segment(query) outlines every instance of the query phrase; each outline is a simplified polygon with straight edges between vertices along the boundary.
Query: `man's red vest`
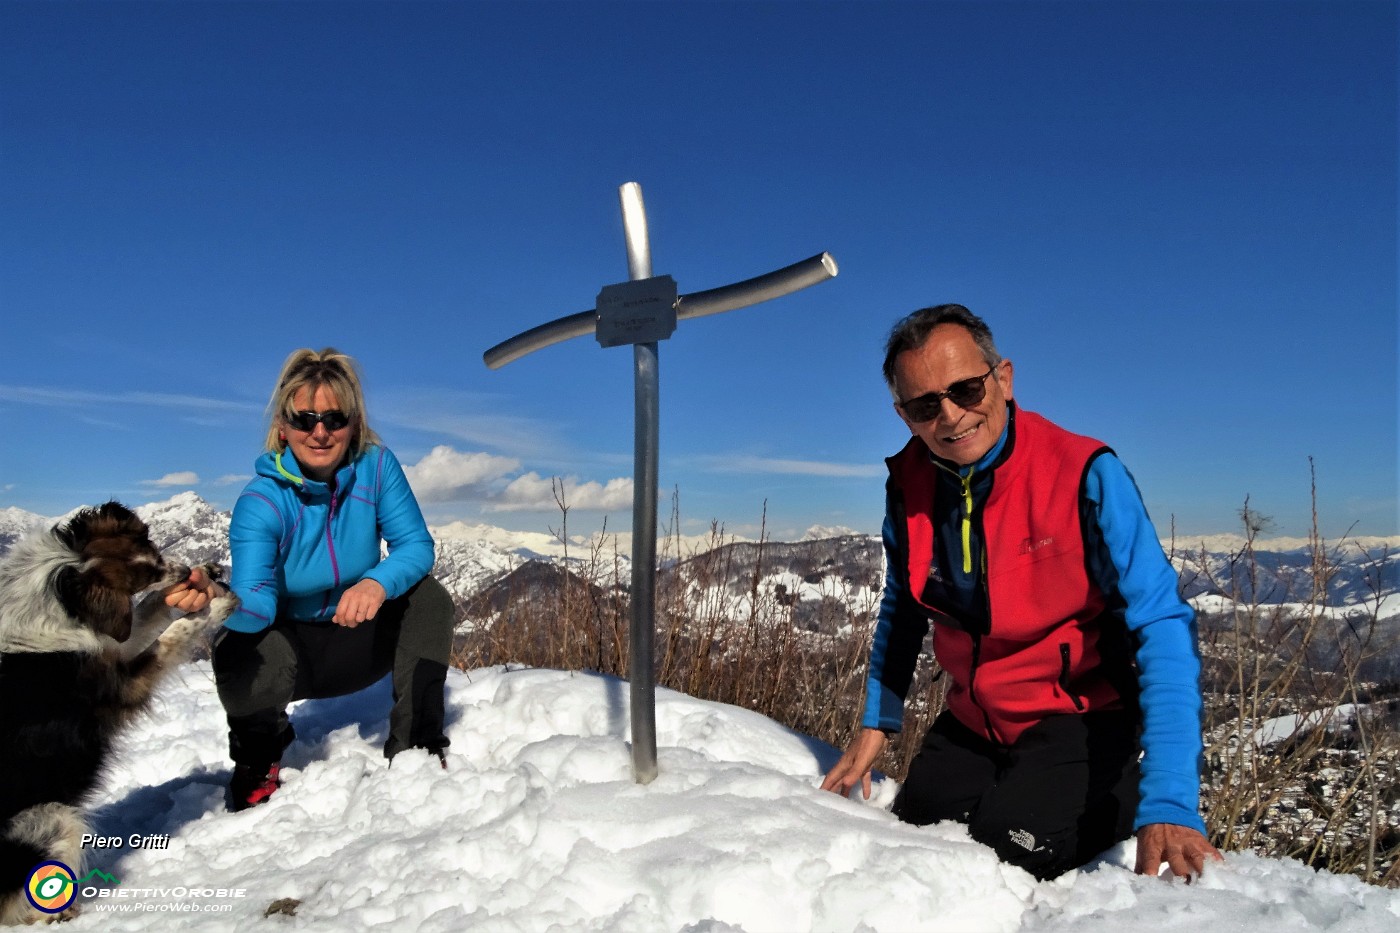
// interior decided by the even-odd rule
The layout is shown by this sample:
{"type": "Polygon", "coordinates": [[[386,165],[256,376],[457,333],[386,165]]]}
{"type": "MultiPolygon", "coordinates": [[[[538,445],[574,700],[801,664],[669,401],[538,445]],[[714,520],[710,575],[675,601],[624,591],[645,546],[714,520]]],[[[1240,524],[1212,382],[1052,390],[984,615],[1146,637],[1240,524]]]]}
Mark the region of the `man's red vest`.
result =
{"type": "Polygon", "coordinates": [[[902,493],[907,526],[908,595],[933,621],[935,657],[952,680],[947,696],[948,707],[963,724],[996,742],[1013,744],[1024,730],[1049,715],[1121,708],[1123,699],[1106,674],[1098,647],[1106,598],[1088,574],[1079,506],[1084,476],[1095,455],[1108,449],[1097,440],[1070,433],[1030,411],[1015,411],[1010,453],[993,469],[991,490],[973,517],[984,546],[989,623],[986,633],[970,632],[938,606],[921,601],[934,553],[933,501],[939,469],[931,462],[928,449],[917,437],[889,462],[893,481],[902,493]]]}

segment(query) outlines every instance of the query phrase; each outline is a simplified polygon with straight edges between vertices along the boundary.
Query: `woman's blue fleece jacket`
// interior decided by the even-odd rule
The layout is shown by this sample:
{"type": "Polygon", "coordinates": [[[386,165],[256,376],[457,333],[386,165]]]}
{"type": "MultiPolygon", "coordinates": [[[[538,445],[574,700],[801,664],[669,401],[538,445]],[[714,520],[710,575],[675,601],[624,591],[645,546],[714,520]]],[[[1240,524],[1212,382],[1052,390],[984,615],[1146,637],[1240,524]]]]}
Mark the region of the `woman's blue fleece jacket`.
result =
{"type": "Polygon", "coordinates": [[[386,447],[369,446],[337,471],[333,485],[302,477],[297,460],[289,454],[264,453],[255,463],[255,477],[243,491],[234,508],[230,529],[232,567],[230,585],[241,601],[240,609],[223,623],[231,630],[256,633],[278,620],[330,621],[343,591],[365,577],[381,583],[389,600],[400,596],[429,573],[435,560],[434,544],[400,463],[386,447]],[[388,555],[381,558],[381,540],[388,545],[388,555]]]}

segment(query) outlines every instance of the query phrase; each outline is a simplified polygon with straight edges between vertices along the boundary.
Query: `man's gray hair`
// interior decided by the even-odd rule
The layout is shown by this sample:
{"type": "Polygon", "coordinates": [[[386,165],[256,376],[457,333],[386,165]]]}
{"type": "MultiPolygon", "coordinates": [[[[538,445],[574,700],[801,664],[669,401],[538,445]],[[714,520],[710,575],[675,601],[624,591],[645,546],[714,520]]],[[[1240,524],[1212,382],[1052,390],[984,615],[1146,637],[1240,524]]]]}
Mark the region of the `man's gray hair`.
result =
{"type": "Polygon", "coordinates": [[[914,311],[896,323],[887,339],[883,370],[884,378],[892,393],[895,389],[894,370],[895,359],[900,353],[921,347],[934,328],[943,324],[956,324],[968,330],[988,366],[994,366],[1001,361],[990,328],[982,319],[960,304],[943,304],[914,311]]]}

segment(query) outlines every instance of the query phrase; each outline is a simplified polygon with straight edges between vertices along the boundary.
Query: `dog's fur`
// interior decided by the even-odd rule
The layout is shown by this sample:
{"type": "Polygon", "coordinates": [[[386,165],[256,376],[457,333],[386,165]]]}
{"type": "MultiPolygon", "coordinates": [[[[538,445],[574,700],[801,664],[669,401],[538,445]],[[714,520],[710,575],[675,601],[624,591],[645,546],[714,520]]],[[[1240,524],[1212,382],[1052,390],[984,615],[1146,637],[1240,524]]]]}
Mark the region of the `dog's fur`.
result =
{"type": "MultiPolygon", "coordinates": [[[[113,502],[80,512],[66,523],[18,542],[0,565],[0,782],[0,923],[9,924],[55,918],[33,909],[23,890],[32,869],[42,861],[59,860],[82,876],[81,836],[88,831],[81,808],[100,780],[114,740],[125,724],[144,709],[162,676],[186,658],[211,624],[225,619],[239,604],[232,594],[214,599],[205,611],[172,621],[159,590],[188,578],[191,568],[165,560],[150,540],[147,526],[122,504],[113,502]]],[[[205,572],[216,578],[218,568],[206,567],[205,572]]]]}

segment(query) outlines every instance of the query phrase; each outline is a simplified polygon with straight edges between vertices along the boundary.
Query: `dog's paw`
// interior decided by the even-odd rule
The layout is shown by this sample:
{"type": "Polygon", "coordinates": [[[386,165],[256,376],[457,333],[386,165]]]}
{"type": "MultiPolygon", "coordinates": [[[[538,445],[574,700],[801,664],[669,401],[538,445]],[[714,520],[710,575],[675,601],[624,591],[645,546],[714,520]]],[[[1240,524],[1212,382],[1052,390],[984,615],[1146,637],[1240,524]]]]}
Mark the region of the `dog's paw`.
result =
{"type": "Polygon", "coordinates": [[[210,623],[221,623],[235,612],[242,605],[239,597],[230,590],[223,595],[212,599],[206,611],[207,619],[210,623]]]}
{"type": "Polygon", "coordinates": [[[212,581],[219,581],[225,579],[225,570],[220,564],[214,563],[206,563],[198,565],[195,569],[201,570],[206,577],[212,581]]]}
{"type": "Polygon", "coordinates": [[[157,643],[164,651],[179,653],[187,651],[202,635],[206,627],[206,620],[203,613],[184,616],[173,621],[157,639],[157,643]]]}

